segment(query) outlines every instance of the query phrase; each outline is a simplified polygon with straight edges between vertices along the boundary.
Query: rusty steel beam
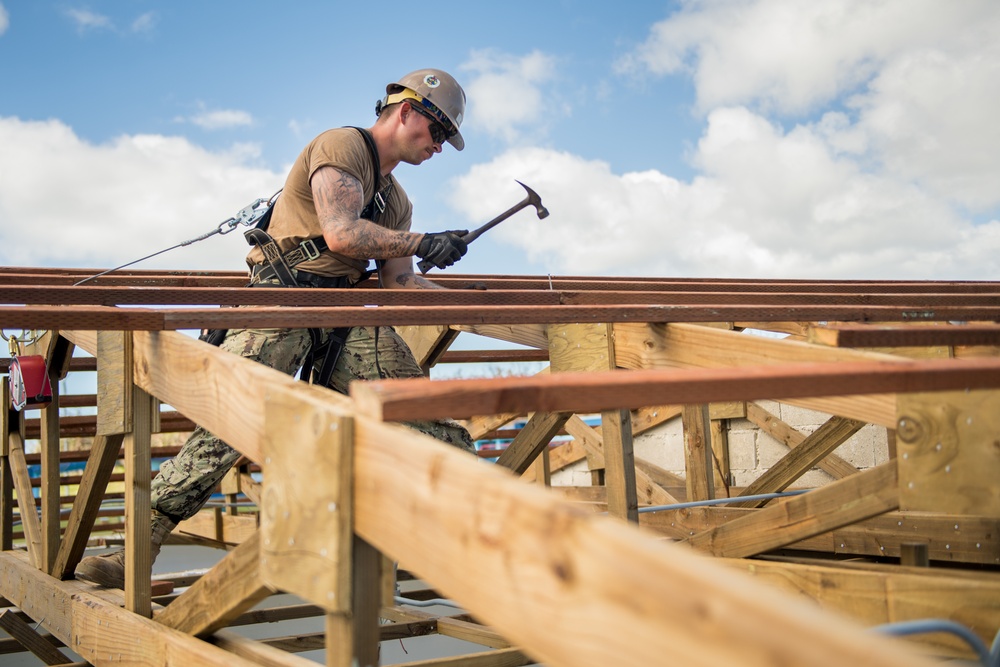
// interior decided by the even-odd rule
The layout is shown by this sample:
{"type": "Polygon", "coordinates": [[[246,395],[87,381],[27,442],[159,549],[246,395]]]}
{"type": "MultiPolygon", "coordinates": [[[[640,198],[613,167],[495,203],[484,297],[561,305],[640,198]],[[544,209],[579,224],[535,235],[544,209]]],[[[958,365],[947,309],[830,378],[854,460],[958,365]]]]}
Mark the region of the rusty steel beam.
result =
{"type": "Polygon", "coordinates": [[[638,305],[480,306],[407,306],[287,308],[283,307],[235,308],[119,308],[99,306],[60,307],[56,306],[0,306],[0,327],[29,329],[108,330],[152,331],[215,328],[271,327],[276,328],[329,328],[341,326],[526,324],[644,322],[806,321],[883,322],[985,321],[1000,320],[1000,307],[954,306],[931,307],[808,305],[790,306],[701,304],[697,305],[638,305]]]}
{"type": "Polygon", "coordinates": [[[559,291],[553,290],[389,290],[357,289],[345,290],[221,287],[137,287],[0,286],[0,303],[22,303],[36,305],[191,305],[195,304],[228,305],[330,306],[397,305],[420,306],[445,305],[615,305],[638,304],[679,305],[716,303],[722,305],[870,305],[919,307],[961,306],[1000,306],[1000,293],[886,293],[872,294],[856,292],[784,292],[628,291],[617,291],[605,289],[559,291]]]}
{"type": "MultiPolygon", "coordinates": [[[[989,281],[958,281],[780,280],[667,277],[663,278],[579,276],[518,276],[445,273],[429,275],[434,281],[448,287],[461,287],[473,282],[484,282],[489,289],[553,290],[671,291],[740,292],[774,292],[888,293],[957,293],[999,293],[1000,283],[989,281]]],[[[123,270],[99,278],[85,286],[216,287],[244,287],[247,281],[246,273],[235,271],[159,271],[123,270]]],[[[98,273],[103,269],[51,269],[20,267],[0,267],[0,285],[69,285],[98,273]]],[[[364,286],[375,287],[375,280],[370,280],[364,286]]]]}

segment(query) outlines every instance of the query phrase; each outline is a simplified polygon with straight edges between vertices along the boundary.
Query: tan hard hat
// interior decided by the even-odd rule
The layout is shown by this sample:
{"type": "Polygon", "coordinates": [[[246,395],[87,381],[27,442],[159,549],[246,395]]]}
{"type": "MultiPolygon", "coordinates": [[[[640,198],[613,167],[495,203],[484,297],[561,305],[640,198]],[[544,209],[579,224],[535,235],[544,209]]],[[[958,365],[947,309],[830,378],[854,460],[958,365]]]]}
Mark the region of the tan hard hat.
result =
{"type": "Polygon", "coordinates": [[[394,103],[409,99],[419,102],[424,110],[429,112],[441,122],[450,135],[447,141],[460,151],[464,148],[465,144],[459,128],[464,118],[466,99],[465,91],[449,73],[436,69],[420,69],[405,75],[397,81],[386,86],[386,96],[379,105],[379,109],[394,103]]]}

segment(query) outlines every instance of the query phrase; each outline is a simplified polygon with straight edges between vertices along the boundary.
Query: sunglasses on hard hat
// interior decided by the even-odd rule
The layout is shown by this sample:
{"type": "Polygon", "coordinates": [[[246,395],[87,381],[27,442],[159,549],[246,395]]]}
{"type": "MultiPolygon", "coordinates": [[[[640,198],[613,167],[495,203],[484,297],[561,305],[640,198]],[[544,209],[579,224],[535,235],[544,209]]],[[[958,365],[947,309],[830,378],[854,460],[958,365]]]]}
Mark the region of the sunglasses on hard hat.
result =
{"type": "Polygon", "coordinates": [[[426,109],[418,102],[410,106],[421,115],[430,120],[429,127],[432,140],[438,144],[442,144],[449,138],[456,133],[453,131],[449,131],[441,121],[430,111],[426,109]]]}

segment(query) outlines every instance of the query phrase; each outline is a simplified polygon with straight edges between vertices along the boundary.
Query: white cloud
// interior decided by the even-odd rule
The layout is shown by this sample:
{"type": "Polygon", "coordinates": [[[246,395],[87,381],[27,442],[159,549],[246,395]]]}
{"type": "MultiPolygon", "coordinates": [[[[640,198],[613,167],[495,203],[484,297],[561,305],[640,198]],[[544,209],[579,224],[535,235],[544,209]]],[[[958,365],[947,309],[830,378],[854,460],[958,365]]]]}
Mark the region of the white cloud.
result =
{"type": "Polygon", "coordinates": [[[90,30],[105,29],[114,29],[114,25],[109,17],[84,9],[70,8],[65,10],[66,15],[73,20],[77,27],[78,31],[83,32],[90,30]]]}
{"type": "Polygon", "coordinates": [[[622,70],[646,69],[657,75],[690,70],[697,86],[698,106],[703,112],[722,105],[757,104],[783,112],[803,113],[867,82],[885,64],[918,48],[964,49],[973,52],[994,40],[998,6],[991,0],[972,0],[956,3],[942,3],[935,0],[842,0],[835,2],[801,2],[797,0],[718,0],[699,2],[687,0],[680,11],[652,27],[648,40],[620,63],[622,70]]]}
{"type": "Polygon", "coordinates": [[[187,119],[190,122],[204,129],[213,130],[252,125],[253,119],[250,113],[240,110],[223,110],[205,110],[187,119]]]}
{"type": "MultiPolygon", "coordinates": [[[[865,93],[855,97],[850,104],[859,110],[857,129],[865,135],[874,155],[883,165],[885,170],[899,178],[919,183],[942,197],[952,198],[973,210],[987,210],[1000,204],[1000,123],[1000,45],[992,41],[975,51],[958,50],[916,49],[891,61],[876,76],[865,93]]],[[[992,25],[1000,32],[1000,19],[992,25]]]]}
{"type": "Polygon", "coordinates": [[[462,70],[475,73],[470,81],[462,83],[469,101],[470,108],[466,115],[470,126],[483,130],[508,142],[517,142],[526,131],[536,133],[543,131],[545,123],[555,111],[553,96],[544,94],[543,87],[555,77],[557,63],[553,57],[536,50],[522,57],[517,57],[494,50],[481,50],[472,53],[469,61],[462,66],[462,70]]]}
{"type": "Polygon", "coordinates": [[[715,0],[684,3],[681,10],[653,27],[645,44],[617,64],[622,72],[690,75],[696,87],[696,109],[706,121],[702,135],[689,158],[698,174],[685,184],[660,174],[612,174],[606,165],[548,153],[529,156],[512,151],[487,168],[496,169],[511,161],[523,169],[537,162],[558,163],[573,179],[550,178],[549,188],[565,200],[550,206],[558,234],[525,244],[535,255],[550,253],[565,271],[608,272],[625,265],[634,274],[845,278],[994,279],[1000,269],[1000,189],[1000,55],[1000,4],[986,0],[952,3],[917,0],[802,2],[795,0],[715,0]]]}
{"type": "Polygon", "coordinates": [[[9,26],[9,15],[3,4],[0,4],[0,35],[4,34],[9,26]]]}
{"type": "MultiPolygon", "coordinates": [[[[109,267],[125,263],[209,232],[257,197],[269,197],[282,185],[284,175],[253,166],[258,154],[254,146],[236,146],[226,151],[211,152],[182,138],[153,135],[122,136],[103,144],[93,145],[78,138],[70,127],[58,121],[25,121],[0,117],[0,218],[0,264],[24,266],[109,267]]],[[[163,268],[242,269],[247,248],[240,229],[223,237],[216,236],[162,255],[135,268],[163,268]]]]}
{"type": "Polygon", "coordinates": [[[541,149],[515,149],[457,179],[453,205],[472,219],[484,219],[518,197],[516,185],[506,192],[495,185],[521,178],[539,192],[551,213],[542,223],[522,217],[492,230],[498,239],[522,248],[531,260],[560,273],[655,275],[827,278],[993,279],[1000,270],[1000,220],[977,226],[959,216],[948,204],[898,180],[863,172],[835,151],[815,126],[799,126],[787,133],[743,107],[714,111],[694,157],[704,173],[687,184],[655,171],[614,174],[606,163],[541,149]]]}
{"type": "Polygon", "coordinates": [[[1000,203],[1000,192],[995,185],[1000,177],[1000,127],[995,120],[1000,114],[1000,48],[994,36],[1000,32],[1000,4],[989,0],[943,3],[932,0],[801,2],[794,0],[716,0],[712,2],[686,3],[680,12],[653,26],[648,41],[621,62],[621,68],[661,74],[689,72],[695,81],[698,109],[706,115],[719,106],[746,105],[765,114],[812,114],[826,110],[830,140],[868,166],[884,170],[884,174],[928,189],[975,211],[988,211],[1000,203]],[[851,115],[841,115],[830,106],[842,102],[851,115]]]}
{"type": "Polygon", "coordinates": [[[146,12],[138,17],[131,23],[130,28],[131,32],[138,33],[149,32],[154,28],[158,18],[157,14],[154,12],[146,12]]]}
{"type": "Polygon", "coordinates": [[[121,30],[110,17],[87,9],[73,8],[68,8],[63,11],[76,25],[78,32],[83,33],[96,30],[106,30],[117,33],[146,33],[152,31],[158,18],[156,12],[147,12],[134,19],[128,26],[127,30],[121,30]]]}

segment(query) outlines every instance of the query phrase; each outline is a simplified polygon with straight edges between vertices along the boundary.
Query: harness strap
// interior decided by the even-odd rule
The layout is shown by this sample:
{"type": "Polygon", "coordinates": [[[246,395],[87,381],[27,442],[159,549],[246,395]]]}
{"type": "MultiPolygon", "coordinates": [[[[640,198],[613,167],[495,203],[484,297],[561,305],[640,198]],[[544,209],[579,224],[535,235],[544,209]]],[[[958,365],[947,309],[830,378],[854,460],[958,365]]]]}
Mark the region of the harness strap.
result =
{"type": "MultiPolygon", "coordinates": [[[[321,344],[317,344],[315,338],[301,370],[300,379],[307,381],[311,375],[312,383],[324,386],[328,386],[329,381],[346,344],[346,339],[352,328],[348,327],[340,327],[329,332],[326,340],[321,344]],[[317,373],[314,367],[315,361],[322,355],[323,360],[317,373]]],[[[311,334],[318,329],[310,329],[311,334]]]]}
{"type": "Polygon", "coordinates": [[[274,239],[264,230],[256,228],[251,228],[244,233],[249,242],[260,247],[269,266],[270,272],[279,279],[280,283],[286,287],[298,287],[297,283],[289,265],[274,239]]]}

